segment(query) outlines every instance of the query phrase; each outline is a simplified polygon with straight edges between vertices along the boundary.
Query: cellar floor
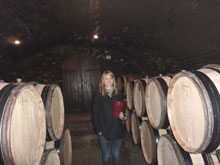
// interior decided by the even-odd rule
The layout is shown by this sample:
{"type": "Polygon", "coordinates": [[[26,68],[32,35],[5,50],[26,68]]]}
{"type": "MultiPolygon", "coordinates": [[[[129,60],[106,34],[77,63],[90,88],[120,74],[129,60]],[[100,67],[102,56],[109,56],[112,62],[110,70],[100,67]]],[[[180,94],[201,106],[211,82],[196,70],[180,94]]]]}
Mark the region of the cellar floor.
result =
{"type": "MultiPolygon", "coordinates": [[[[66,114],[65,119],[65,128],[69,128],[71,133],[72,141],[72,160],[73,158],[72,164],[75,165],[101,165],[101,151],[99,145],[97,141],[97,138],[94,132],[93,127],[91,120],[91,113],[86,112],[88,113],[82,113],[66,114]]],[[[126,133],[126,135],[123,139],[121,150],[121,165],[146,165],[140,146],[135,145],[132,141],[132,136],[128,133],[126,133]]]]}

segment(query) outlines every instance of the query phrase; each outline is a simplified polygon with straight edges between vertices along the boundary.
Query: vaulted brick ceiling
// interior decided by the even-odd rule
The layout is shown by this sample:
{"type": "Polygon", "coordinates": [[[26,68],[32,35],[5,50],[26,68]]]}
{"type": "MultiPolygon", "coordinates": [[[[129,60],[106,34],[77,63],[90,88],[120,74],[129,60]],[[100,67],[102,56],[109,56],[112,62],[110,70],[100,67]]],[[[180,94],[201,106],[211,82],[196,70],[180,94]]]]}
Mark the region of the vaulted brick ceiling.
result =
{"type": "Polygon", "coordinates": [[[16,60],[25,56],[29,56],[34,52],[58,45],[69,44],[75,44],[91,42],[91,36],[96,30],[100,36],[99,44],[112,49],[125,50],[130,53],[126,54],[129,58],[133,59],[144,68],[153,70],[161,66],[159,69],[170,71],[173,66],[180,69],[188,68],[199,67],[207,63],[216,63],[220,58],[220,0],[120,0],[30,0],[1,0],[0,5],[0,54],[3,59],[11,59],[16,60]],[[22,45],[17,47],[10,43],[16,38],[22,40],[22,45]]]}

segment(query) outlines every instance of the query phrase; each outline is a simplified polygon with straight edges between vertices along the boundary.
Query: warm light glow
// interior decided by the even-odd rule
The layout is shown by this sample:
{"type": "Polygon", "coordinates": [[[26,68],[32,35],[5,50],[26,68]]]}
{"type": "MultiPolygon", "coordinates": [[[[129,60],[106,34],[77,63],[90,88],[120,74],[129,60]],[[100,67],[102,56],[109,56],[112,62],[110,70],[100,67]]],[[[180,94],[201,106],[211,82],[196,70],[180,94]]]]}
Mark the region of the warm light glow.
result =
{"type": "Polygon", "coordinates": [[[21,44],[21,41],[17,40],[16,41],[15,39],[14,44],[17,45],[21,44]]]}
{"type": "Polygon", "coordinates": [[[93,37],[94,39],[98,39],[99,38],[98,34],[94,34],[93,37]]]}

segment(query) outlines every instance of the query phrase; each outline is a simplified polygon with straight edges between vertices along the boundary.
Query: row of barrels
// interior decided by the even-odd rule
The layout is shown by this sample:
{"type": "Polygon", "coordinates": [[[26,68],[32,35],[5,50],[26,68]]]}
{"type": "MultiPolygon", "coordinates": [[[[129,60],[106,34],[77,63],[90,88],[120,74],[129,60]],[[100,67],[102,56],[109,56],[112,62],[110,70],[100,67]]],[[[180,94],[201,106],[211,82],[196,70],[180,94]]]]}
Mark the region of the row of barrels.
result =
{"type": "MultiPolygon", "coordinates": [[[[213,153],[219,155],[220,133],[220,98],[219,94],[220,88],[220,65],[211,65],[207,65],[195,71],[182,71],[174,75],[173,77],[169,76],[160,76],[149,78],[148,77],[131,81],[127,81],[125,86],[125,93],[127,104],[127,114],[130,118],[126,123],[127,130],[132,132],[133,140],[137,141],[138,130],[142,128],[142,122],[150,126],[153,131],[147,135],[150,136],[154,131],[165,130],[169,130],[168,135],[162,135],[163,139],[167,138],[169,142],[172,138],[182,153],[184,152],[195,156],[197,152],[204,158],[208,155],[214,157],[213,153]],[[138,123],[138,129],[134,129],[134,122],[138,123]],[[132,117],[135,113],[136,117],[132,117]],[[131,123],[131,128],[128,127],[131,123]],[[129,120],[132,122],[129,124],[129,120]]],[[[151,141],[147,137],[147,142],[142,142],[148,145],[153,145],[151,141]]],[[[168,154],[172,151],[167,151],[163,154],[168,154]]],[[[151,153],[148,152],[147,155],[155,155],[151,153]]],[[[145,132],[140,130],[140,136],[141,138],[141,132],[145,132]]],[[[146,161],[148,156],[145,156],[146,161]]],[[[168,145],[169,144],[164,144],[164,146],[168,145]]],[[[144,147],[142,147],[144,153],[144,147]]],[[[178,153],[177,151],[173,153],[178,153]]]]}
{"type": "Polygon", "coordinates": [[[72,149],[71,144],[71,137],[68,129],[64,130],[64,108],[62,92],[59,86],[55,84],[40,84],[35,82],[23,83],[9,83],[1,82],[0,85],[0,135],[0,160],[1,164],[20,164],[24,165],[35,164],[69,164],[65,161],[72,161],[72,152],[67,154],[67,150],[72,149]],[[53,148],[47,149],[46,146],[47,141],[53,141],[57,143],[57,149],[53,148]],[[58,154],[57,150],[62,151],[58,154]],[[68,155],[68,159],[67,157],[63,155],[68,155]]]}
{"type": "Polygon", "coordinates": [[[125,122],[130,122],[131,127],[130,131],[132,135],[132,139],[134,144],[139,146],[142,150],[143,155],[147,164],[171,165],[186,165],[184,164],[191,165],[219,165],[220,161],[219,156],[214,154],[204,153],[191,153],[184,150],[182,148],[177,142],[172,132],[169,128],[165,129],[156,129],[152,127],[148,119],[144,118],[141,118],[137,116],[135,111],[131,111],[127,109],[130,114],[130,118],[125,122]]]}

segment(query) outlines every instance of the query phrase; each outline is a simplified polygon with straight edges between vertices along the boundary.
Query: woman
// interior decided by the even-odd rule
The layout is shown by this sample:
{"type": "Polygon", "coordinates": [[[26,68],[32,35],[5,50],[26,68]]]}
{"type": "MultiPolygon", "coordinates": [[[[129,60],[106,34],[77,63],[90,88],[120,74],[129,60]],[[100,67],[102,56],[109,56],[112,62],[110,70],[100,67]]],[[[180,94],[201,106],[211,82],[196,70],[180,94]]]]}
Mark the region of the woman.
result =
{"type": "Polygon", "coordinates": [[[113,115],[113,109],[112,102],[115,101],[123,101],[123,97],[122,95],[118,90],[116,86],[114,74],[110,71],[104,71],[101,77],[101,79],[99,85],[99,91],[95,96],[93,108],[93,120],[96,133],[97,133],[98,141],[101,147],[102,153],[102,159],[103,165],[109,165],[110,163],[111,154],[112,152],[113,165],[119,165],[120,163],[120,148],[122,140],[125,134],[125,129],[122,123],[122,120],[120,120],[124,118],[125,107],[122,111],[119,116],[119,118],[114,118],[113,115]]]}

